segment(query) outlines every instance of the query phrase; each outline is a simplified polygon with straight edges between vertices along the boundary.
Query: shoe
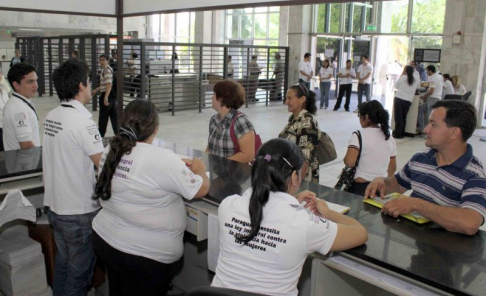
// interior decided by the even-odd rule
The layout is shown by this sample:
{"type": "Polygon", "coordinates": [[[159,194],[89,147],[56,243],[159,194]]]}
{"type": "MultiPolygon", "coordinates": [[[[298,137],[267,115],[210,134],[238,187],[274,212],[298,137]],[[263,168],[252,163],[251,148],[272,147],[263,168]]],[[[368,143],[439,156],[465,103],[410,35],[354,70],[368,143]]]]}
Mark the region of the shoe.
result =
{"type": "Polygon", "coordinates": [[[345,109],[346,112],[350,112],[350,110],[349,109],[345,109]]]}
{"type": "Polygon", "coordinates": [[[339,109],[333,109],[333,111],[337,111],[339,109]]]}
{"type": "Polygon", "coordinates": [[[323,106],[320,106],[320,109],[323,109],[323,106]]]}
{"type": "Polygon", "coordinates": [[[357,109],[352,112],[354,113],[358,113],[359,112],[359,108],[357,108],[357,109]]]}
{"type": "Polygon", "coordinates": [[[325,107],[325,109],[328,109],[328,107],[325,107]]]}

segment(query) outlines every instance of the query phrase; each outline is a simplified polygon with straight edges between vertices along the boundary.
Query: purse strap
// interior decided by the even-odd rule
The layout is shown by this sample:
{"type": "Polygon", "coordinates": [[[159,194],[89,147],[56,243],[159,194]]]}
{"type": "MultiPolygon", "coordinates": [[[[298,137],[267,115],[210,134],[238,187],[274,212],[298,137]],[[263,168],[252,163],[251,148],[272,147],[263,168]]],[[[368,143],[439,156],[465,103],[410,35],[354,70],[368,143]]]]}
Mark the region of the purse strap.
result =
{"type": "Polygon", "coordinates": [[[354,132],[352,132],[356,134],[358,138],[359,144],[360,147],[358,156],[355,164],[355,169],[359,164],[360,159],[362,148],[363,150],[362,143],[362,138],[359,130],[358,130],[354,132]]]}
{"type": "Polygon", "coordinates": [[[234,127],[237,117],[241,115],[242,113],[237,111],[237,112],[233,119],[232,120],[230,127],[230,136],[234,146],[235,154],[241,151],[238,143],[234,129],[234,127]]]}

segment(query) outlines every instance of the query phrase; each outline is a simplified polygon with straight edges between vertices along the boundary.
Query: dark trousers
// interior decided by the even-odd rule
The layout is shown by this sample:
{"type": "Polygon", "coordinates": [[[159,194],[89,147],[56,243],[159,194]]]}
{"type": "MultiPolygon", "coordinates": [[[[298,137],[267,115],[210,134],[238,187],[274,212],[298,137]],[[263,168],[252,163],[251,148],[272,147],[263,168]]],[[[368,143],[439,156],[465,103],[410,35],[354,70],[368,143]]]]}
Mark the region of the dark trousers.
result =
{"type": "Polygon", "coordinates": [[[128,296],[139,295],[149,296],[154,295],[158,296],[167,294],[172,276],[172,266],[175,264],[164,264],[151,259],[122,252],[112,247],[107,243],[94,231],[92,233],[92,244],[98,258],[105,264],[108,278],[110,296],[117,296],[124,295],[128,296]]]}
{"type": "Polygon", "coordinates": [[[344,106],[345,110],[349,110],[349,106],[351,97],[352,88],[352,84],[340,84],[338,98],[336,104],[334,108],[336,110],[340,108],[341,104],[344,94],[346,94],[346,100],[344,106]]]}
{"type": "Polygon", "coordinates": [[[117,109],[117,103],[116,99],[109,99],[109,106],[104,106],[104,100],[105,92],[101,92],[99,99],[99,123],[98,125],[101,137],[104,137],[107,129],[108,121],[110,118],[115,136],[118,132],[117,109]]]}
{"type": "Polygon", "coordinates": [[[409,109],[411,105],[411,102],[395,97],[394,100],[394,116],[395,124],[394,137],[404,137],[405,135],[406,119],[408,112],[409,109]]]}
{"type": "Polygon", "coordinates": [[[299,84],[300,84],[306,87],[308,91],[309,89],[310,91],[310,81],[304,81],[304,80],[299,78],[299,84]]]}
{"type": "Polygon", "coordinates": [[[4,151],[3,138],[3,128],[0,128],[0,151],[4,151]]]}
{"type": "Polygon", "coordinates": [[[365,191],[370,182],[360,183],[354,182],[354,180],[350,188],[349,192],[360,196],[364,196],[365,191]]]}
{"type": "Polygon", "coordinates": [[[359,83],[358,86],[358,106],[361,105],[362,101],[362,98],[363,94],[365,95],[366,99],[366,101],[370,101],[370,84],[363,84],[359,83]]]}

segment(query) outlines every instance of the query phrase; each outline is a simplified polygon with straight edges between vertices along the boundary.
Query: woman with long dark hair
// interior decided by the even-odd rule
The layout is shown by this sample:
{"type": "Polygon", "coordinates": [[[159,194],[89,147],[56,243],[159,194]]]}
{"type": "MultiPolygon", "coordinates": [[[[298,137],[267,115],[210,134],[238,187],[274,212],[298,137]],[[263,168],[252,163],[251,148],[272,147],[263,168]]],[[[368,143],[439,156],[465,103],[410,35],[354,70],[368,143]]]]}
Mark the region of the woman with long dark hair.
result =
{"type": "Polygon", "coordinates": [[[395,140],[390,134],[389,115],[379,101],[373,100],[361,104],[358,108],[359,121],[362,128],[360,131],[361,139],[361,146],[358,137],[355,133],[352,134],[344,160],[345,165],[351,168],[355,167],[358,156],[360,153],[360,160],[354,177],[354,181],[349,192],[363,196],[367,186],[371,181],[377,177],[388,177],[394,175],[396,168],[396,158],[397,152],[395,140]]]}
{"type": "Polygon", "coordinates": [[[329,59],[325,59],[327,60],[324,60],[323,64],[319,72],[320,86],[321,95],[320,100],[320,108],[321,110],[324,106],[326,110],[327,109],[329,105],[329,96],[331,85],[331,79],[333,75],[333,70],[330,66],[329,59]]]}
{"type": "Polygon", "coordinates": [[[252,167],[251,178],[252,187],[241,196],[237,195],[230,196],[224,199],[218,210],[220,251],[216,272],[211,286],[222,287],[269,295],[298,295],[297,283],[308,254],[315,252],[326,254],[330,251],[346,250],[364,244],[367,239],[367,230],[355,220],[329,209],[324,200],[316,198],[315,194],[309,191],[302,192],[295,196],[301,184],[300,172],[305,160],[304,156],[299,147],[286,139],[274,139],[265,143],[260,149],[252,167]]]}
{"type": "Polygon", "coordinates": [[[289,140],[300,147],[307,162],[306,166],[308,167],[305,180],[311,182],[319,183],[319,163],[317,157],[317,148],[319,144],[319,140],[321,135],[317,119],[315,116],[317,110],[316,103],[316,94],[301,84],[297,84],[292,86],[287,90],[285,103],[288,107],[288,111],[293,114],[289,117],[288,123],[279,135],[279,138],[284,138],[289,140]]]}
{"type": "Polygon", "coordinates": [[[102,209],[93,221],[93,245],[97,254],[107,265],[110,295],[165,295],[173,273],[171,270],[173,263],[181,258],[183,251],[183,236],[186,225],[186,213],[183,199],[201,198],[207,194],[209,186],[205,165],[199,160],[182,160],[171,151],[154,146],[152,142],[158,131],[159,118],[157,110],[153,103],[143,100],[136,100],[129,103],[124,111],[120,132],[106,148],[100,163],[101,172],[95,188],[94,199],[100,199],[102,209]]]}
{"type": "Polygon", "coordinates": [[[406,118],[410,107],[415,95],[417,89],[420,85],[420,80],[419,73],[411,66],[405,66],[402,74],[397,81],[395,85],[396,92],[394,100],[394,111],[395,129],[393,135],[396,139],[400,139],[405,136],[406,118]]]}

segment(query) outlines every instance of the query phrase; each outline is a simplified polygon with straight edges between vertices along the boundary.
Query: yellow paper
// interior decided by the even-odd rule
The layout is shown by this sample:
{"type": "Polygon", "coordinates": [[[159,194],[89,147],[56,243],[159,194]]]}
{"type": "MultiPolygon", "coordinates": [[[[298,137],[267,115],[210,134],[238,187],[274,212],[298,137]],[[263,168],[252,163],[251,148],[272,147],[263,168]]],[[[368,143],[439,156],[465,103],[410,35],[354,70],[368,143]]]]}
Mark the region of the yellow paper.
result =
{"type": "MultiPolygon", "coordinates": [[[[384,200],[380,197],[377,197],[368,199],[364,199],[363,203],[364,202],[377,207],[381,209],[385,203],[392,199],[397,198],[401,196],[399,193],[392,193],[390,194],[385,196],[384,200]]],[[[418,213],[416,212],[412,212],[412,213],[404,215],[400,215],[403,217],[419,224],[423,224],[431,221],[429,220],[418,213]]]]}

